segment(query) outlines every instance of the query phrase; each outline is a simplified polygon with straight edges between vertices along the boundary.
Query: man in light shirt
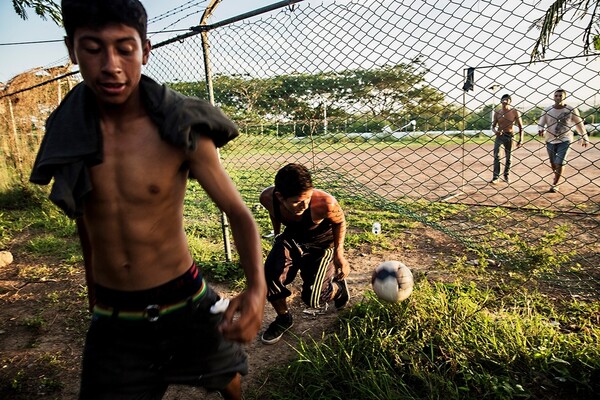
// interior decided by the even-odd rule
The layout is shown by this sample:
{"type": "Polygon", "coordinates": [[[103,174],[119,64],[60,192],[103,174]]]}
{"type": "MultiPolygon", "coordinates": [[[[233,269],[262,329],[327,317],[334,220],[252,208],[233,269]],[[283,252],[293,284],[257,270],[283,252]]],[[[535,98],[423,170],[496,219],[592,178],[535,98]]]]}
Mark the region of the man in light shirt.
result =
{"type": "Polygon", "coordinates": [[[567,92],[563,89],[557,89],[554,93],[554,105],[545,109],[538,123],[538,135],[545,137],[546,145],[551,165],[554,175],[552,184],[548,192],[554,193],[558,192],[560,183],[573,137],[573,127],[582,138],[582,146],[586,148],[589,143],[588,136],[582,119],[577,108],[570,106],[565,103],[567,92]]]}

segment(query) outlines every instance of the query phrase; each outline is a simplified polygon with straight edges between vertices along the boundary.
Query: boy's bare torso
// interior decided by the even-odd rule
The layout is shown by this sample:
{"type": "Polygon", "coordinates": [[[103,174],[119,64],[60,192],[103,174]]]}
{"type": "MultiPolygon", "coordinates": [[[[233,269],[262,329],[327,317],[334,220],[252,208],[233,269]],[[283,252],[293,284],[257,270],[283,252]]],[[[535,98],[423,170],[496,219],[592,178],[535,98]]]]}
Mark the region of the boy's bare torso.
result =
{"type": "Polygon", "coordinates": [[[497,111],[497,115],[498,131],[501,132],[512,132],[514,123],[515,123],[519,116],[517,110],[514,108],[505,109],[503,108],[497,111]]]}
{"type": "Polygon", "coordinates": [[[120,116],[101,117],[101,128],[103,135],[103,163],[91,168],[91,178],[94,189],[87,199],[84,220],[93,249],[103,249],[92,253],[91,262],[95,282],[106,287],[121,290],[140,290],[156,286],[179,276],[189,268],[192,262],[183,228],[183,200],[188,172],[185,163],[185,152],[161,140],[157,128],[143,110],[139,109],[135,116],[125,113],[120,116]]]}

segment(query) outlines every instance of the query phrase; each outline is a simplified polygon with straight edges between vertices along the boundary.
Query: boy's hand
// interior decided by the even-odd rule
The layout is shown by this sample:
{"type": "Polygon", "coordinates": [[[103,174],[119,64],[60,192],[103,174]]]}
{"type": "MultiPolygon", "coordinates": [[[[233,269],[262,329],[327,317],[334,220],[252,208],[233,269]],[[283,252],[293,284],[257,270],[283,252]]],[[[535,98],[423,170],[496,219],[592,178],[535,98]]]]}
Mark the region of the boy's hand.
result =
{"type": "Polygon", "coordinates": [[[350,267],[348,262],[345,258],[343,254],[336,253],[334,256],[334,264],[336,268],[337,274],[337,278],[341,280],[342,279],[346,278],[350,273],[350,267]]]}
{"type": "Polygon", "coordinates": [[[229,306],[223,315],[223,319],[219,328],[226,339],[243,343],[249,343],[255,338],[257,334],[262,322],[266,297],[265,291],[247,289],[234,298],[230,299],[229,306]]]}

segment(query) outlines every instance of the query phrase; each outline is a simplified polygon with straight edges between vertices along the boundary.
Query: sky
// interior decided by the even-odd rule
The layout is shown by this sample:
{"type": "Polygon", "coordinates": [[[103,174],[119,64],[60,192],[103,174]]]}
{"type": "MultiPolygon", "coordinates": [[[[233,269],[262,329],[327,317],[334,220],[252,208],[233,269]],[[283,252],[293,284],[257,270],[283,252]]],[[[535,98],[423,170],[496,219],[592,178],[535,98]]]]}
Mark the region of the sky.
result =
{"type": "MultiPolygon", "coordinates": [[[[356,11],[351,18],[342,5],[350,2],[346,0],[334,0],[340,6],[328,8],[320,6],[333,0],[306,0],[319,15],[310,14],[309,20],[295,20],[289,13],[276,18],[280,25],[267,32],[259,25],[241,25],[234,31],[270,44],[266,48],[250,46],[238,37],[229,43],[229,53],[218,53],[219,43],[211,43],[214,58],[221,56],[219,64],[232,69],[215,72],[243,73],[249,71],[259,75],[284,74],[294,70],[310,72],[349,68],[379,68],[384,63],[404,62],[418,56],[423,57],[430,72],[425,79],[444,94],[448,102],[459,104],[464,103],[473,110],[491,102],[498,103],[500,94],[513,93],[514,105],[523,108],[552,105],[551,93],[558,87],[563,87],[573,94],[575,104],[598,105],[600,89],[600,75],[596,72],[600,57],[528,65],[530,51],[539,31],[530,29],[533,20],[541,16],[552,0],[523,0],[507,6],[504,0],[423,1],[401,0],[354,1],[348,8],[356,11]],[[476,67],[476,90],[464,93],[462,87],[466,67],[476,67]],[[375,25],[370,24],[376,9],[380,19],[375,25]],[[287,29],[295,33],[292,38],[280,35],[287,29]],[[499,93],[488,89],[495,85],[501,87],[499,93]],[[507,63],[517,64],[503,68],[507,63]]],[[[63,65],[69,60],[62,40],[64,30],[50,21],[43,21],[31,11],[27,21],[21,20],[11,7],[12,0],[0,0],[0,82],[6,82],[14,76],[33,68],[63,65]],[[1,43],[56,40],[51,43],[6,46],[1,43]]],[[[142,0],[149,14],[149,37],[154,44],[183,33],[152,34],[164,30],[187,29],[197,23],[209,0],[142,0]]],[[[563,24],[557,28],[551,51],[547,52],[547,59],[581,54],[581,28],[563,24]]],[[[214,23],[275,3],[280,0],[222,0],[209,22],[214,23]]],[[[175,43],[169,46],[168,61],[173,65],[183,65],[175,71],[183,73],[190,62],[175,43]]],[[[160,51],[153,51],[152,66],[158,65],[160,51]]],[[[187,78],[168,76],[175,80],[187,78]]],[[[223,28],[219,33],[230,32],[223,28]]]]}
{"type": "MultiPolygon", "coordinates": [[[[67,52],[62,40],[64,36],[64,31],[62,27],[58,26],[51,20],[42,20],[32,9],[28,13],[28,19],[24,21],[14,11],[11,0],[1,0],[0,8],[0,82],[6,82],[16,75],[33,68],[63,65],[67,60],[67,52]],[[58,42],[36,44],[6,45],[8,43],[16,43],[54,40],[58,42]]],[[[149,16],[149,32],[155,32],[165,29],[185,29],[198,24],[200,17],[208,4],[208,0],[141,0],[149,16]],[[165,14],[172,10],[176,10],[175,14],[170,16],[165,14]]],[[[278,2],[278,0],[222,0],[209,22],[214,23],[278,2]]],[[[171,33],[175,36],[181,33],[171,33]]]]}

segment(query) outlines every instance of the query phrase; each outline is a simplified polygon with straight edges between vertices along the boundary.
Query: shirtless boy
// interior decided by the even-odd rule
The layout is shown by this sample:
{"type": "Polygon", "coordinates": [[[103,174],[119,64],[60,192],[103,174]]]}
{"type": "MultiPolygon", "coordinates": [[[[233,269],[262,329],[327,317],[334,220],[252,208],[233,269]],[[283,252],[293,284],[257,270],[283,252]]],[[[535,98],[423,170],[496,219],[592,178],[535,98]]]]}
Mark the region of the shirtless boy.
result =
{"type": "Polygon", "coordinates": [[[517,144],[517,148],[521,147],[523,143],[523,125],[519,111],[510,106],[512,100],[510,95],[506,94],[501,97],[501,108],[494,112],[491,130],[495,135],[495,139],[493,152],[494,160],[492,184],[499,184],[500,168],[500,147],[504,146],[505,160],[503,176],[506,183],[510,183],[510,172],[513,140],[514,136],[514,125],[516,124],[519,130],[519,138],[517,144]]]}
{"type": "Polygon", "coordinates": [[[260,338],[264,344],[275,344],[280,340],[283,334],[293,326],[293,318],[288,309],[287,299],[292,294],[286,286],[291,283],[299,271],[303,281],[301,297],[304,303],[313,308],[320,308],[332,300],[338,309],[343,308],[350,298],[346,278],[351,270],[344,254],[344,244],[346,228],[345,216],[339,204],[332,195],[313,187],[312,178],[306,167],[298,164],[288,164],[279,170],[275,178],[275,185],[264,189],[260,196],[260,202],[268,210],[275,236],[274,244],[265,262],[265,273],[268,290],[267,300],[272,304],[277,314],[276,318],[260,338]],[[286,229],[281,233],[282,224],[286,229]]]}
{"type": "Polygon", "coordinates": [[[83,357],[80,399],[162,398],[169,384],[187,384],[220,391],[226,399],[240,399],[240,375],[247,372],[247,358],[241,344],[253,340],[261,324],[266,294],[258,230],[250,212],[219,161],[216,148],[238,135],[235,125],[218,110],[207,103],[180,95],[142,75],[141,70],[150,56],[151,45],[146,36],[147,15],[139,0],[62,0],[62,10],[66,36],[65,41],[72,61],[79,66],[83,82],[74,88],[47,121],[47,129],[31,177],[32,182],[46,184],[54,178],[51,199],[76,220],[82,245],[93,317],[87,334],[83,357]],[[220,298],[207,285],[191,257],[183,227],[183,202],[188,176],[195,178],[220,209],[229,217],[234,238],[247,281],[247,289],[231,300],[226,311],[211,309],[220,298]]]}

